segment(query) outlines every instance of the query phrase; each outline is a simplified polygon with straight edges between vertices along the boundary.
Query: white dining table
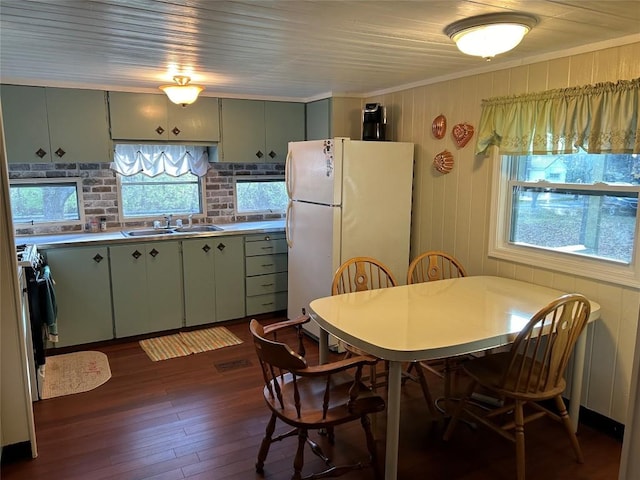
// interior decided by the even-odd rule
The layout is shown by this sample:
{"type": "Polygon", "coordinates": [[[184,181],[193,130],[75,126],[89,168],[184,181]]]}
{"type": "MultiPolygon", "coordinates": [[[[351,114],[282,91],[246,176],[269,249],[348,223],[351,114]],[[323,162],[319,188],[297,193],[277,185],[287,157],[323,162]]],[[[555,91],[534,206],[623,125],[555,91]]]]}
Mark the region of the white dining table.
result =
{"type": "MultiPolygon", "coordinates": [[[[467,277],[337,295],[313,300],[310,304],[310,317],[320,325],[320,363],[326,363],[328,356],[328,334],[332,335],[379,358],[389,361],[385,471],[385,480],[395,480],[397,476],[399,432],[401,376],[403,362],[450,357],[495,348],[509,344],[537,311],[567,292],[512,279],[492,276],[471,276],[467,277]]],[[[577,429],[586,346],[586,332],[582,332],[574,351],[569,414],[577,429]]],[[[599,318],[601,306],[591,301],[590,322],[599,318]]]]}

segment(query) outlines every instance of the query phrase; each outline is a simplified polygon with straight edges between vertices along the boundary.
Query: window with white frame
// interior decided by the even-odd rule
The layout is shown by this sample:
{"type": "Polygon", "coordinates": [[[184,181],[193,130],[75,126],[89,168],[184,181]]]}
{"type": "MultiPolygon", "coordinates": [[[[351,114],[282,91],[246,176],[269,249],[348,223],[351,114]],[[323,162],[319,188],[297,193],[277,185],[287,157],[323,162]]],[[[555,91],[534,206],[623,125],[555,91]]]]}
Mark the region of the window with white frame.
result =
{"type": "Polygon", "coordinates": [[[204,204],[202,192],[202,180],[195,174],[188,172],[176,177],[163,173],[151,177],[143,173],[127,176],[119,176],[121,200],[121,207],[123,218],[150,217],[168,214],[202,214],[204,210],[204,204]]]}
{"type": "Polygon", "coordinates": [[[284,177],[280,176],[248,176],[246,177],[237,177],[234,182],[234,187],[236,202],[236,213],[241,214],[272,213],[284,213],[286,209],[288,200],[284,177]]]}
{"type": "Polygon", "coordinates": [[[82,204],[82,191],[81,178],[47,179],[31,178],[33,179],[10,179],[10,198],[13,221],[15,226],[36,225],[75,225],[84,223],[84,210],[82,204]]]}
{"type": "Polygon", "coordinates": [[[640,156],[636,154],[577,154],[521,155],[503,155],[497,159],[494,173],[493,206],[490,245],[490,255],[523,263],[534,264],[551,269],[632,285],[640,285],[640,278],[636,251],[638,231],[637,210],[640,187],[640,156]]]}
{"type": "Polygon", "coordinates": [[[205,207],[204,194],[204,177],[208,169],[208,151],[207,147],[184,145],[125,144],[116,144],[112,167],[117,173],[120,197],[120,212],[123,219],[151,217],[168,214],[192,214],[199,215],[204,214],[205,207]]]}

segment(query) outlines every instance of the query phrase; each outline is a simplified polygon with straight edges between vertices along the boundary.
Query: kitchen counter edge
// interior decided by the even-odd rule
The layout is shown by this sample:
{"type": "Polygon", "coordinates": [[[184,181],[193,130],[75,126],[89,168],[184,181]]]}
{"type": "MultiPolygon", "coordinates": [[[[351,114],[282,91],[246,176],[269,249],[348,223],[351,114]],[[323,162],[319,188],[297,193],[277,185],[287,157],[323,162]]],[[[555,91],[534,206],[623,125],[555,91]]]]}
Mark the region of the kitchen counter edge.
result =
{"type": "Polygon", "coordinates": [[[124,236],[123,231],[135,230],[135,227],[96,233],[87,233],[81,232],[44,235],[15,236],[16,245],[25,244],[36,244],[39,249],[56,248],[75,246],[89,246],[132,243],[154,242],[183,240],[195,238],[216,237],[235,235],[278,233],[284,232],[285,226],[284,220],[274,220],[276,221],[243,222],[224,224],[216,224],[223,230],[208,232],[180,233],[165,235],[155,235],[131,237],[124,236]]]}

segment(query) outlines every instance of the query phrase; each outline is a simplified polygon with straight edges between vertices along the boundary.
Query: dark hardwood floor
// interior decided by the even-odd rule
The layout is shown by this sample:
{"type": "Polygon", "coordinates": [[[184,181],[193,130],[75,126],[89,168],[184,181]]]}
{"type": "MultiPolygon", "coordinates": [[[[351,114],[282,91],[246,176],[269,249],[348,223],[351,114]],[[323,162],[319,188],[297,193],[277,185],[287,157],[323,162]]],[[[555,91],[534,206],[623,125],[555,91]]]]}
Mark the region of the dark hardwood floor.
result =
{"type": "MultiPolygon", "coordinates": [[[[2,480],[54,479],[59,480],[138,479],[171,480],[178,479],[203,480],[260,479],[254,469],[255,458],[269,414],[262,398],[261,376],[248,329],[248,320],[224,325],[245,341],[242,345],[160,362],[151,362],[135,341],[94,347],[108,355],[113,376],[107,383],[90,392],[41,401],[34,404],[39,454],[38,458],[13,462],[2,466],[2,480]]],[[[410,382],[403,388],[399,466],[399,479],[424,479],[505,480],[515,478],[515,453],[511,444],[484,428],[472,429],[462,424],[447,445],[441,441],[443,422],[432,424],[418,385],[410,382]]],[[[617,480],[621,442],[586,425],[581,425],[579,437],[586,461],[584,465],[576,464],[569,444],[559,424],[543,419],[527,427],[527,475],[529,479],[584,479],[617,480]]],[[[337,429],[336,447],[330,448],[322,438],[313,434],[329,455],[337,460],[364,458],[366,451],[362,432],[357,422],[352,426],[337,429]]],[[[290,479],[296,440],[291,438],[272,446],[265,468],[265,480],[290,479]]],[[[378,450],[383,464],[386,418],[383,412],[374,421],[378,450]]],[[[320,461],[307,449],[305,471],[321,467],[320,461]]],[[[369,469],[341,477],[347,479],[369,479],[374,477],[369,469]]],[[[308,360],[317,362],[317,344],[307,340],[308,360]]],[[[439,388],[439,380],[429,377],[435,394],[439,388]]],[[[293,335],[281,338],[295,345],[293,335]]]]}

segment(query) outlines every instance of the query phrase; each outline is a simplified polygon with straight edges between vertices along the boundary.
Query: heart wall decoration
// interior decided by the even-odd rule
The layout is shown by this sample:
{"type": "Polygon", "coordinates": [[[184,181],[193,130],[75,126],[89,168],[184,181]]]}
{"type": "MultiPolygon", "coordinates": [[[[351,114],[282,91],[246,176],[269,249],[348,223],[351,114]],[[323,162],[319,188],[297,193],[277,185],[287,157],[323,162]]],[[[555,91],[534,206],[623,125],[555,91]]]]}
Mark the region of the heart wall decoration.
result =
{"type": "Polygon", "coordinates": [[[456,144],[457,144],[458,148],[463,148],[469,141],[472,137],[474,133],[474,128],[471,124],[464,123],[454,125],[452,131],[452,135],[456,144]]]}

